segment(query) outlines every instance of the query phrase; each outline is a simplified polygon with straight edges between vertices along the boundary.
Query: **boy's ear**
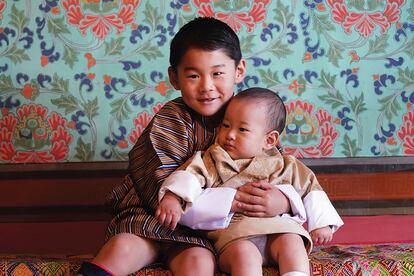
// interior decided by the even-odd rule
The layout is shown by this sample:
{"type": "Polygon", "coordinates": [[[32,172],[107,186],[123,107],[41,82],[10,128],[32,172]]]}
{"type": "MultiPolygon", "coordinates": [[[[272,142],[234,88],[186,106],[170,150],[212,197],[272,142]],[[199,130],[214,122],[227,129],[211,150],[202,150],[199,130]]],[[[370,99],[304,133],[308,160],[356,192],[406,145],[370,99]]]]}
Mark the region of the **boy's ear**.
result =
{"type": "Polygon", "coordinates": [[[177,73],[171,66],[168,68],[168,72],[169,80],[172,85],[176,90],[180,90],[180,88],[178,82],[178,78],[177,73]]]}
{"type": "Polygon", "coordinates": [[[275,130],[274,130],[270,132],[266,135],[265,146],[265,150],[272,149],[270,148],[276,147],[279,141],[279,132],[275,130]]]}
{"type": "Polygon", "coordinates": [[[245,75],[246,71],[246,61],[245,59],[241,59],[236,69],[236,83],[240,83],[243,79],[245,75]]]}

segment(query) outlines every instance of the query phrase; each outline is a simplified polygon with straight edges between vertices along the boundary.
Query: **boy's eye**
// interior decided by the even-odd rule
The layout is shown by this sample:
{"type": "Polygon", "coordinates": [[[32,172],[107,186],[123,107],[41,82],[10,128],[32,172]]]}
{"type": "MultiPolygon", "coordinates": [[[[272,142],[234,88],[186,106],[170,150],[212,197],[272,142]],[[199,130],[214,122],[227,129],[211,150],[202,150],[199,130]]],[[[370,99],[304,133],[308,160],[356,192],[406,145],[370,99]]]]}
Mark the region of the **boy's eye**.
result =
{"type": "Polygon", "coordinates": [[[187,78],[192,78],[193,79],[198,78],[198,75],[194,74],[190,74],[192,75],[187,75],[187,78]]]}
{"type": "Polygon", "coordinates": [[[229,124],[225,123],[222,123],[222,127],[225,128],[229,128],[229,124]]]}
{"type": "Polygon", "coordinates": [[[216,72],[212,75],[217,76],[219,76],[225,73],[223,72],[216,72]]]}

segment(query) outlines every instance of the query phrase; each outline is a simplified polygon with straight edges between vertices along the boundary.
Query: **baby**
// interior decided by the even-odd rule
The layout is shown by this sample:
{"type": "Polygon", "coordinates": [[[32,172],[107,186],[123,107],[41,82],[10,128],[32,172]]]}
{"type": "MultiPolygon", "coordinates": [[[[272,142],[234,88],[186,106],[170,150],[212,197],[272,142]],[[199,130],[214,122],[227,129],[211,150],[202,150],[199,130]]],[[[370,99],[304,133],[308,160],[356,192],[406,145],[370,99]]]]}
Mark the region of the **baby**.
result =
{"type": "MultiPolygon", "coordinates": [[[[277,94],[265,88],[249,88],[232,98],[227,108],[215,143],[206,152],[198,152],[182,166],[165,180],[160,190],[159,196],[160,202],[155,215],[160,223],[174,229],[184,212],[183,218],[180,223],[195,229],[206,229],[208,237],[212,239],[219,254],[219,263],[221,270],[236,275],[261,275],[263,264],[274,261],[279,265],[281,275],[309,275],[308,253],[312,250],[312,241],[321,244],[329,242],[332,238],[333,232],[344,223],[341,219],[320,186],[313,172],[301,162],[292,156],[283,155],[277,148],[279,137],[285,126],[286,112],[283,102],[277,94]],[[245,183],[264,180],[277,187],[289,197],[292,213],[274,217],[249,217],[238,213],[234,214],[228,227],[217,229],[214,225],[194,220],[194,216],[183,211],[183,207],[191,213],[191,204],[197,204],[197,198],[205,188],[228,187],[236,189],[245,183]],[[173,200],[163,200],[165,193],[174,194],[173,200]],[[300,224],[307,221],[310,235],[300,224]]],[[[205,206],[207,214],[211,207],[205,206]]]]}

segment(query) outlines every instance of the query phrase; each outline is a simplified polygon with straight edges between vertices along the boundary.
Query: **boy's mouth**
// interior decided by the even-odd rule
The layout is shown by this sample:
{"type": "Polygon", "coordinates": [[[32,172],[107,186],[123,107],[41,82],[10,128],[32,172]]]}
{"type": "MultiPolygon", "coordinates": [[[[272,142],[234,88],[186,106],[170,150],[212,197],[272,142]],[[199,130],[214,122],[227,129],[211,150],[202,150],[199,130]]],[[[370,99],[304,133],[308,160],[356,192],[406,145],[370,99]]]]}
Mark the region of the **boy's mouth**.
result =
{"type": "Polygon", "coordinates": [[[205,98],[197,100],[202,103],[210,103],[216,100],[218,98],[205,98]]]}

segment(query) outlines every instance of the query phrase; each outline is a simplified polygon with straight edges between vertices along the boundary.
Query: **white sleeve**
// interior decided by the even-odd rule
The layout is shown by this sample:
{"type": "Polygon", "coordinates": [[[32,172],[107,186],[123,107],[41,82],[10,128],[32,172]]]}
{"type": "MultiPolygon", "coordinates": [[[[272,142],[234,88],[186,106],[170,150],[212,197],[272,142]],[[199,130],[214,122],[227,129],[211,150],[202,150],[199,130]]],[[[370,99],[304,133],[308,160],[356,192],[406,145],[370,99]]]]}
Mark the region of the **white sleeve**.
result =
{"type": "Polygon", "coordinates": [[[229,224],[233,215],[230,211],[234,197],[236,193],[236,189],[225,187],[220,187],[218,188],[206,188],[197,198],[190,207],[186,209],[179,222],[179,224],[184,225],[193,229],[210,230],[220,229],[228,227],[229,224]]]}
{"type": "Polygon", "coordinates": [[[160,202],[163,197],[167,191],[169,191],[180,197],[183,200],[188,203],[192,203],[198,195],[200,195],[202,191],[201,185],[199,181],[195,175],[189,172],[182,170],[177,170],[170,174],[164,181],[159,191],[158,198],[160,202]]]}
{"type": "Polygon", "coordinates": [[[281,184],[274,187],[276,187],[288,198],[290,205],[291,212],[290,214],[286,213],[281,215],[281,217],[284,217],[289,218],[301,224],[305,223],[307,219],[305,208],[301,198],[297,191],[294,188],[291,184],[281,184]]]}
{"type": "Polygon", "coordinates": [[[330,226],[334,232],[340,227],[341,227],[344,223],[330,201],[328,197],[324,191],[311,191],[303,200],[308,219],[308,231],[310,232],[316,229],[328,226],[330,226]]]}

